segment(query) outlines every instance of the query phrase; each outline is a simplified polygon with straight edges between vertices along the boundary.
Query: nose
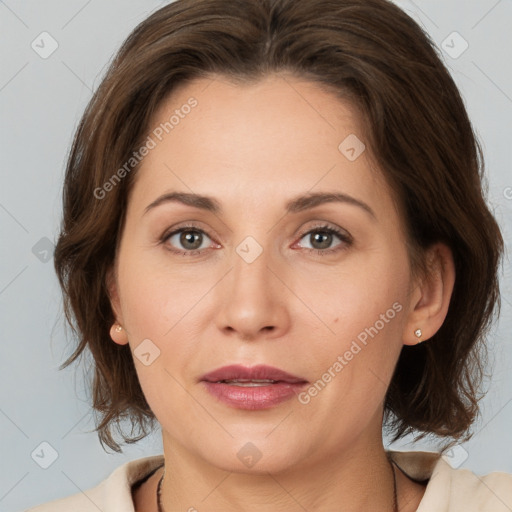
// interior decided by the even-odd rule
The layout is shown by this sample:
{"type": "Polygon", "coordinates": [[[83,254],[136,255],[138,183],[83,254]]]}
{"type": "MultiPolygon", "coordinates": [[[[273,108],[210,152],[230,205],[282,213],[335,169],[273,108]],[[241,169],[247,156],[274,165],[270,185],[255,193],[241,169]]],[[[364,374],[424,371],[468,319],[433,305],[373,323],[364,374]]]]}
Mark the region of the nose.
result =
{"type": "Polygon", "coordinates": [[[219,309],[216,317],[217,327],[227,335],[233,336],[245,341],[254,341],[260,339],[279,338],[290,328],[290,319],[287,301],[291,293],[283,282],[284,280],[269,256],[269,251],[264,250],[252,263],[247,261],[236,252],[233,253],[233,262],[232,269],[220,284],[219,309]]]}

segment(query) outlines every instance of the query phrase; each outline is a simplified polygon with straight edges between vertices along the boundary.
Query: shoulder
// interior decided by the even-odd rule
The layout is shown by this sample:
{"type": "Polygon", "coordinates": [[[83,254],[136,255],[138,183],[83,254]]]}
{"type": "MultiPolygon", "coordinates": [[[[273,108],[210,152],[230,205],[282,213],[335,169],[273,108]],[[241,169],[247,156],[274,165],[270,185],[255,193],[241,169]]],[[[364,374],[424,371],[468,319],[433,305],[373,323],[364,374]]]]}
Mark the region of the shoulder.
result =
{"type": "MultiPolygon", "coordinates": [[[[431,493],[425,496],[427,504],[429,499],[434,503],[438,501],[440,506],[445,506],[447,510],[459,510],[485,512],[510,512],[512,508],[512,474],[497,471],[484,475],[478,475],[467,469],[454,469],[441,458],[429,483],[431,487],[431,493]]],[[[419,508],[417,512],[423,512],[423,508],[419,508]]],[[[427,493],[429,489],[427,485],[427,493]]]]}
{"type": "Polygon", "coordinates": [[[28,509],[24,512],[70,512],[99,512],[130,512],[134,511],[132,496],[132,485],[164,462],[163,455],[156,455],[130,461],[116,468],[108,477],[93,488],[60,499],[54,500],[28,509]]]}
{"type": "Polygon", "coordinates": [[[438,453],[432,452],[389,452],[392,458],[402,471],[412,478],[420,480],[428,480],[424,496],[416,512],[446,512],[450,511],[479,512],[510,512],[512,508],[512,474],[497,471],[484,475],[477,475],[472,470],[455,468],[449,463],[451,459],[438,453]]]}

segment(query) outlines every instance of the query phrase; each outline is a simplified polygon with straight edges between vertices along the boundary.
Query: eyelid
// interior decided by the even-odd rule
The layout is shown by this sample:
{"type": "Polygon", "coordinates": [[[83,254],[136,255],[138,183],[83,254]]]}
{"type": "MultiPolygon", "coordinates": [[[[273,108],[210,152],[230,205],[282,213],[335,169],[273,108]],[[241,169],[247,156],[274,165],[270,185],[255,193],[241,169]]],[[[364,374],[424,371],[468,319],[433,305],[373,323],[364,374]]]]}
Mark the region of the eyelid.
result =
{"type": "Polygon", "coordinates": [[[302,230],[298,236],[301,238],[305,235],[311,233],[309,232],[317,230],[319,231],[323,229],[331,230],[337,234],[337,236],[342,236],[347,239],[353,240],[353,239],[349,232],[344,229],[337,226],[336,225],[326,221],[317,221],[317,223],[302,230]]]}
{"type": "MultiPolygon", "coordinates": [[[[185,231],[196,231],[201,233],[205,235],[217,245],[218,245],[214,237],[209,234],[209,230],[207,230],[196,224],[195,221],[187,221],[183,224],[174,225],[166,230],[164,232],[159,238],[159,242],[165,244],[169,238],[180,232],[185,231]]],[[[177,248],[175,252],[180,252],[177,248]]],[[[185,251],[188,252],[195,252],[193,251],[185,251]]]]}
{"type": "Polygon", "coordinates": [[[207,228],[201,227],[200,223],[195,223],[198,221],[184,221],[183,223],[179,223],[172,226],[167,229],[163,233],[160,238],[167,238],[173,234],[180,231],[189,230],[195,230],[205,234],[210,238],[213,239],[209,233],[211,229],[207,228]]]}

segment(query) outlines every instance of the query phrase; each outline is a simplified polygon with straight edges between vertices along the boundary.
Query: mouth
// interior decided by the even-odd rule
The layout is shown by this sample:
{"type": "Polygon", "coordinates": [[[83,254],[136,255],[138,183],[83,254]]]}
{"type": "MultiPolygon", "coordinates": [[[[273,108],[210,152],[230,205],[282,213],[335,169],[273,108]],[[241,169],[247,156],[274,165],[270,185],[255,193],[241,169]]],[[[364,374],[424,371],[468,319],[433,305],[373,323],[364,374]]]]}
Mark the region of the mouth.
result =
{"type": "Polygon", "coordinates": [[[275,406],[295,396],[308,384],[307,380],[276,368],[264,365],[260,365],[248,368],[240,365],[231,365],[213,371],[203,376],[200,380],[210,394],[222,403],[234,408],[250,410],[265,409],[275,406]]]}
{"type": "Polygon", "coordinates": [[[222,380],[217,382],[238,386],[245,387],[255,387],[266,386],[270,384],[274,384],[277,382],[283,382],[281,381],[272,380],[258,379],[260,380],[255,379],[251,380],[249,379],[231,379],[227,380],[222,380]]]}
{"type": "Polygon", "coordinates": [[[307,383],[306,379],[289,373],[285,371],[271,366],[263,365],[259,365],[251,367],[247,367],[240,365],[229,365],[217,369],[202,376],[200,380],[208,382],[221,382],[234,385],[251,386],[262,386],[282,382],[290,384],[307,383]]]}

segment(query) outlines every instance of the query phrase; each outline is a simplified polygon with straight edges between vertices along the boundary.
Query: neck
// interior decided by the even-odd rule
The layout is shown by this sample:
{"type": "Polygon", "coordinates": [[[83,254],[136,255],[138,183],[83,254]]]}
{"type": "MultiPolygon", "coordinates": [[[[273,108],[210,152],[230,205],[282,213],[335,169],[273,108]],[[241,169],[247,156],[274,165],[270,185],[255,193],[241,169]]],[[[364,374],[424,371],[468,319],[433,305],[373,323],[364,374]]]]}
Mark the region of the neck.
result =
{"type": "Polygon", "coordinates": [[[168,449],[164,451],[166,467],[170,469],[165,473],[161,486],[161,500],[163,512],[174,510],[221,510],[228,512],[243,510],[249,512],[283,512],[295,509],[310,510],[342,510],[361,511],[374,510],[394,512],[395,477],[381,442],[370,448],[366,445],[363,450],[356,445],[333,456],[319,460],[305,460],[300,466],[277,472],[267,472],[255,474],[222,470],[200,459],[176,444],[163,443],[168,449]]]}

